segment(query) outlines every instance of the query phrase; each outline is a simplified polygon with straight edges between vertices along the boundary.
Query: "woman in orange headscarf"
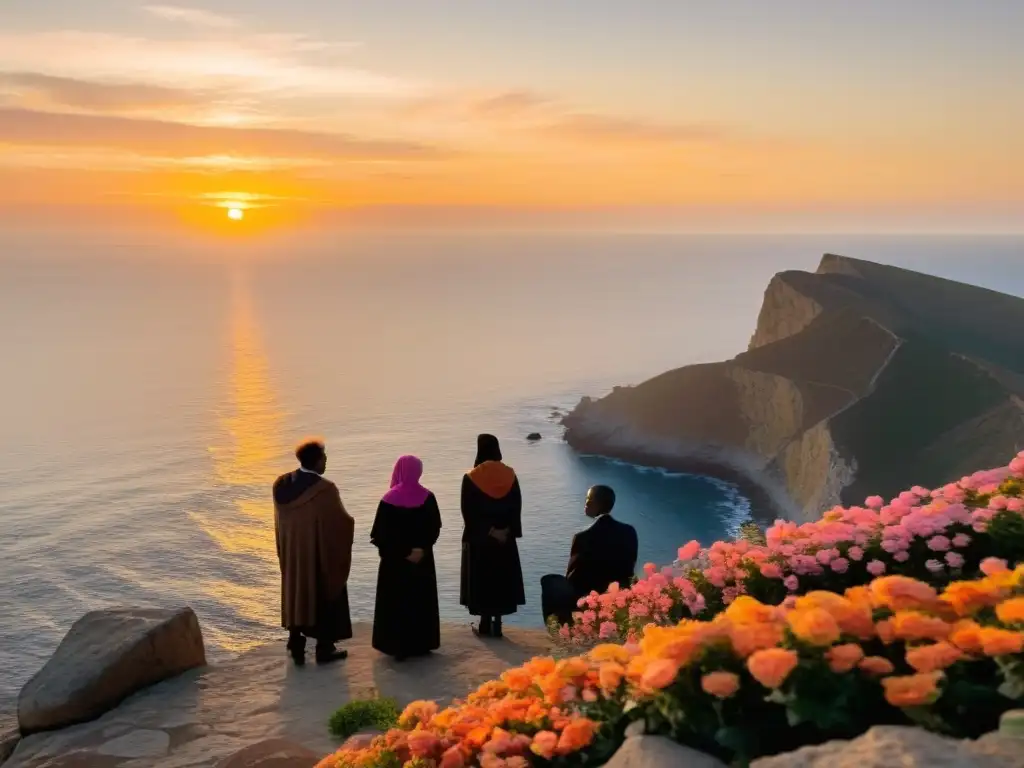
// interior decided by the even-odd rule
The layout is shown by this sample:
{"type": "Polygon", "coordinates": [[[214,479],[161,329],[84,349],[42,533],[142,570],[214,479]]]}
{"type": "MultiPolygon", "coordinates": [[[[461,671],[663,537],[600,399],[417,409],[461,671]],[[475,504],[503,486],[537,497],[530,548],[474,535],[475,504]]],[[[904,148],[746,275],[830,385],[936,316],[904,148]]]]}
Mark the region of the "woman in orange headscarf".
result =
{"type": "Polygon", "coordinates": [[[483,434],[478,437],[478,448],[474,468],[463,477],[461,497],[461,509],[465,525],[463,534],[460,601],[472,615],[480,617],[476,632],[483,636],[502,637],[502,617],[516,612],[519,606],[525,605],[525,593],[517,540],[522,537],[521,513],[522,499],[519,483],[514,470],[503,462],[498,439],[492,435],[483,434]]]}

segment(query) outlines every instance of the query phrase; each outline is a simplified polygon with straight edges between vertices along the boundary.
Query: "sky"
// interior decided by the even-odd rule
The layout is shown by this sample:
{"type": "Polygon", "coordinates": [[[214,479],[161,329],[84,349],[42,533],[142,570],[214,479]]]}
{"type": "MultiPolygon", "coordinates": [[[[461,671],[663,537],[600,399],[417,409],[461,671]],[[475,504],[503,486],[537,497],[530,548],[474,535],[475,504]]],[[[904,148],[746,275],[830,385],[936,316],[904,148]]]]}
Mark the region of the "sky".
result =
{"type": "Polygon", "coordinates": [[[122,220],[216,230],[317,222],[575,222],[576,226],[673,227],[706,230],[788,229],[1022,231],[1024,217],[1024,3],[1017,0],[703,0],[336,0],[195,0],[186,5],[132,0],[1,0],[0,5],[0,227],[30,220],[95,223],[122,220]],[[226,219],[231,206],[245,211],[244,223],[226,219]]]}

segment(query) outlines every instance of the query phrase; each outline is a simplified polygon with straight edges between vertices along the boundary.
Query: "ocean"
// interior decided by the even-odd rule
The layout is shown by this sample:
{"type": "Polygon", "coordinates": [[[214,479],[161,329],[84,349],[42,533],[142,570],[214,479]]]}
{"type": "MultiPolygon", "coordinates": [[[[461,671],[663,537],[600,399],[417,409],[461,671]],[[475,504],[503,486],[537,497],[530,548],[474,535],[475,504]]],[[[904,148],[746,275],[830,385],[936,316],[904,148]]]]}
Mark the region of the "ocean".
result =
{"type": "Polygon", "coordinates": [[[522,481],[525,535],[520,544],[529,603],[512,622],[540,627],[539,577],[564,570],[572,534],[586,525],[582,500],[589,485],[607,482],[618,492],[617,516],[638,526],[642,561],[670,562],[679,546],[694,537],[706,543],[730,534],[751,510],[739,490],[718,480],[649,470],[575,454],[561,442],[558,416],[585,394],[597,395],[683,364],[720,359],[742,351],[753,332],[763,290],[774,271],[813,268],[825,250],[896,264],[1024,295],[1024,237],[582,235],[578,234],[363,234],[288,245],[251,259],[242,245],[202,258],[159,242],[73,241],[52,251],[14,243],[0,232],[0,424],[3,456],[0,462],[0,670],[0,702],[8,701],[45,661],[75,619],[88,610],[115,605],[192,606],[199,615],[210,657],[215,660],[268,641],[281,641],[270,483],[293,466],[291,447],[304,434],[322,435],[328,443],[329,470],[357,524],[350,594],[354,619],[371,619],[377,557],[367,538],[373,514],[398,454],[417,453],[442,507],[444,528],[436,549],[442,618],[469,624],[458,602],[460,476],[472,463],[477,432],[494,432],[522,481]]]}

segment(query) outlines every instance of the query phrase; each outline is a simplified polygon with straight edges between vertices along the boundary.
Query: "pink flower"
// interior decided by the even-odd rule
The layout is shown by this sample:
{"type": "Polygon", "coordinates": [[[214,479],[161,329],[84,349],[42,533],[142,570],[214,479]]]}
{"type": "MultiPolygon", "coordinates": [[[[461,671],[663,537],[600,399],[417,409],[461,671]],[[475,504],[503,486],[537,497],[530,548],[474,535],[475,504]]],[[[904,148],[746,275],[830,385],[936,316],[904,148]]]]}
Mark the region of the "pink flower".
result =
{"type": "Polygon", "coordinates": [[[983,574],[990,576],[1008,570],[1008,564],[1006,560],[994,557],[984,558],[980,564],[980,569],[983,574]]]}
{"type": "Polygon", "coordinates": [[[886,566],[884,562],[880,560],[874,559],[867,564],[866,568],[869,573],[876,577],[882,575],[886,570],[886,566]]]}
{"type": "Polygon", "coordinates": [[[599,635],[600,639],[608,639],[614,637],[617,633],[617,625],[612,621],[607,621],[600,624],[599,635]]]}
{"type": "MultiPolygon", "coordinates": [[[[1024,513],[1024,499],[1018,498],[1012,498],[1007,501],[1006,508],[1009,511],[1017,513],[1024,513]]],[[[1023,470],[1021,474],[1024,474],[1023,470]]]]}
{"type": "Polygon", "coordinates": [[[691,540],[686,544],[679,548],[677,555],[679,560],[686,561],[693,559],[699,555],[701,548],[700,543],[696,540],[691,540]]]}
{"type": "Polygon", "coordinates": [[[954,552],[947,552],[944,559],[951,568],[961,568],[964,563],[964,559],[962,555],[954,552]]]}
{"type": "Polygon", "coordinates": [[[858,562],[862,560],[864,556],[864,550],[859,546],[853,546],[848,550],[847,554],[849,559],[858,562]]]}
{"type": "Polygon", "coordinates": [[[996,510],[1002,510],[1007,508],[1008,499],[1002,495],[991,496],[987,505],[989,509],[996,510]]]}
{"type": "Polygon", "coordinates": [[[764,563],[760,568],[761,575],[767,578],[776,579],[782,578],[783,573],[780,567],[774,563],[764,563]]]}
{"type": "Polygon", "coordinates": [[[865,501],[865,506],[871,509],[881,509],[884,504],[884,500],[881,496],[876,495],[868,497],[865,501]]]}
{"type": "Polygon", "coordinates": [[[894,554],[892,558],[898,562],[904,562],[908,561],[910,557],[909,553],[905,551],[901,551],[894,554]]]}
{"type": "Polygon", "coordinates": [[[937,560],[933,559],[926,560],[925,566],[928,570],[935,573],[942,572],[945,567],[943,563],[937,560]]]}
{"type": "Polygon", "coordinates": [[[849,561],[845,558],[840,557],[830,562],[830,568],[837,573],[846,573],[849,568],[849,561]]]}
{"type": "Polygon", "coordinates": [[[1009,465],[1009,470],[1014,474],[1021,477],[1024,477],[1024,456],[1019,455],[1011,461],[1009,465]]]}
{"type": "Polygon", "coordinates": [[[951,545],[950,539],[942,535],[937,535],[927,540],[927,545],[929,549],[935,552],[944,552],[950,549],[951,545]]]}
{"type": "Polygon", "coordinates": [[[960,533],[953,537],[952,542],[953,546],[959,548],[963,548],[969,545],[971,538],[968,534],[960,533]]]}
{"type": "Polygon", "coordinates": [[[647,576],[651,576],[655,574],[658,570],[657,566],[653,563],[646,563],[643,567],[644,572],[647,576]]]}
{"type": "Polygon", "coordinates": [[[799,581],[796,575],[790,575],[783,580],[784,584],[789,591],[796,591],[799,587],[799,581]]]}

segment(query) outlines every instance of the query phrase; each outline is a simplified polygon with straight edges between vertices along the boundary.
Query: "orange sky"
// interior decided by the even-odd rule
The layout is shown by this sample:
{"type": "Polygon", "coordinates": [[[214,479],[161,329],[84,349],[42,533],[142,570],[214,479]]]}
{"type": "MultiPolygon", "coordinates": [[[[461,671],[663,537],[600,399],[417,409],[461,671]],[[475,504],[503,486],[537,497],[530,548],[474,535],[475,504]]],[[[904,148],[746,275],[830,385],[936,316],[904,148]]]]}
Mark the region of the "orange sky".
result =
{"type": "Polygon", "coordinates": [[[806,212],[896,209],[942,216],[1000,210],[1011,222],[1024,208],[1024,100],[1008,98],[1024,59],[1002,28],[1018,15],[1013,4],[993,3],[964,16],[884,14],[885,3],[862,3],[859,17],[787,0],[760,21],[751,13],[726,16],[691,3],[688,13],[651,1],[645,23],[602,0],[568,14],[541,3],[524,3],[516,16],[500,12],[451,14],[443,27],[410,1],[381,4],[408,12],[408,24],[374,10],[334,11],[300,0],[301,12],[281,16],[270,3],[207,2],[185,7],[101,0],[89,8],[60,0],[43,0],[30,8],[0,8],[0,212],[83,207],[142,210],[191,225],[227,227],[226,204],[242,205],[250,229],[369,207],[429,208],[716,210],[727,219],[781,208],[806,212]],[[464,43],[452,42],[461,23],[464,43]]]}

